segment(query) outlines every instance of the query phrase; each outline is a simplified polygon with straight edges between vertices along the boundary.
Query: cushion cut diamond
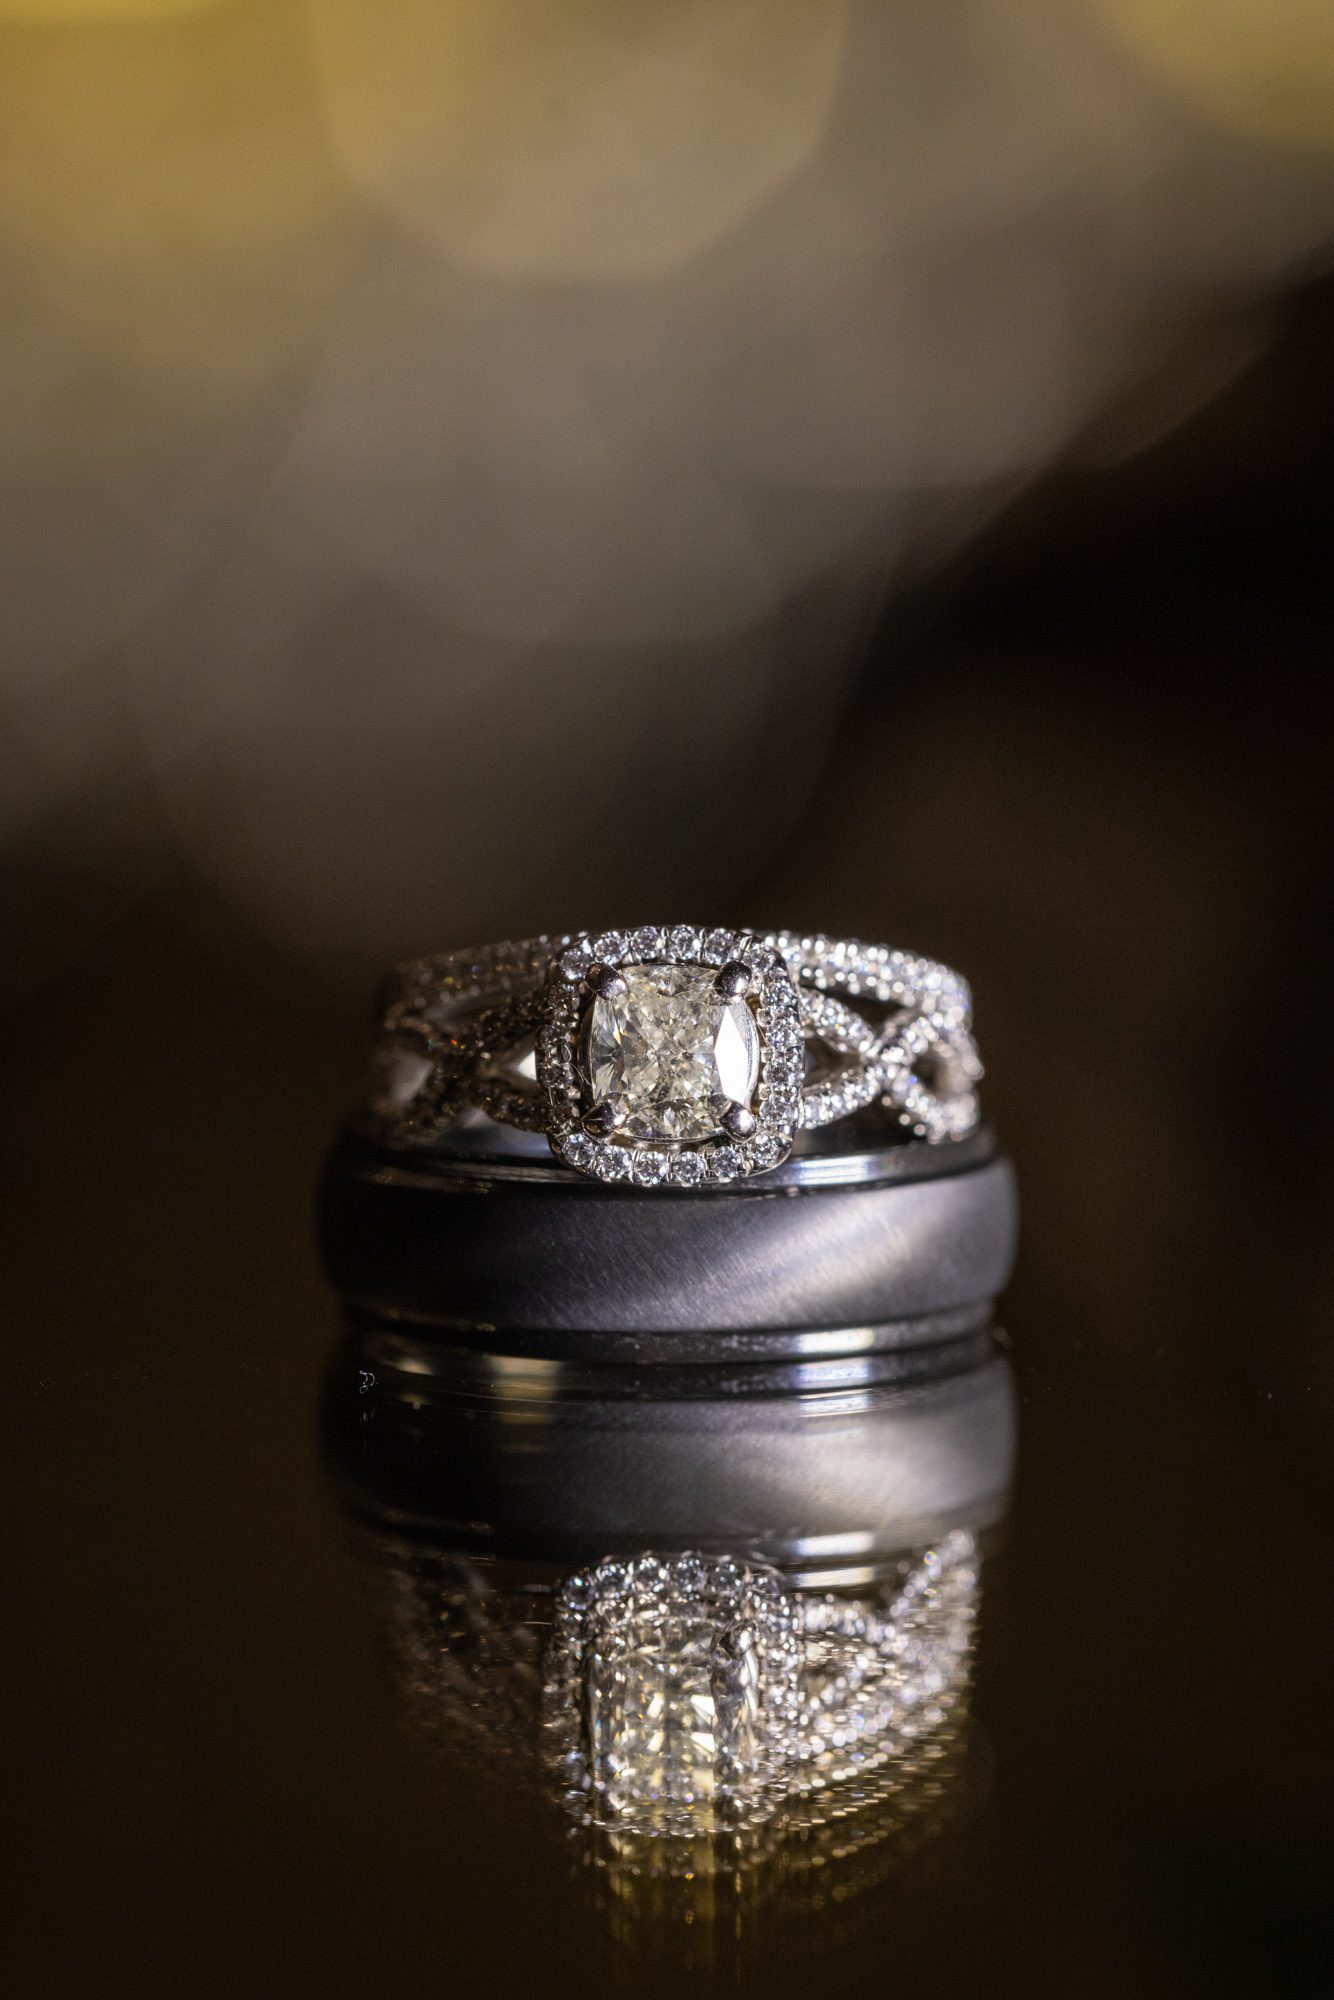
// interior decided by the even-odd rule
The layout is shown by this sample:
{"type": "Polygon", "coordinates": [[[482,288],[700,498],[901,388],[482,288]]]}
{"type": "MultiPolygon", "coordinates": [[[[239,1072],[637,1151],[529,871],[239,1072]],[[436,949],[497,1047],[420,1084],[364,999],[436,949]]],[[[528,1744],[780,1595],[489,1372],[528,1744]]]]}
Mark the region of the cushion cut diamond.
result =
{"type": "Polygon", "coordinates": [[[586,1577],[571,1578],[558,1597],[555,1636],[547,1667],[548,1716],[561,1746],[563,1776],[600,1822],[628,1827],[645,1834],[692,1834],[764,1820],[777,1804],[779,1778],[788,1767],[798,1692],[799,1641],[796,1601],[774,1573],[736,1561],[687,1555],[658,1560],[605,1561],[586,1577]]]}
{"type": "Polygon", "coordinates": [[[720,1635],[706,1608],[684,1608],[684,1615],[630,1619],[622,1644],[609,1646],[605,1657],[591,1663],[586,1685],[587,1721],[594,1784],[615,1813],[694,1808],[706,1815],[714,1811],[727,1769],[757,1767],[762,1753],[757,1636],[742,1620],[726,1658],[720,1658],[720,1635]]]}
{"type": "Polygon", "coordinates": [[[750,1105],[759,1073],[759,1038],[754,1016],[744,998],[728,999],[715,989],[716,970],[692,965],[640,964],[621,967],[620,989],[612,996],[599,995],[590,1007],[584,1028],[583,1058],[592,1109],[607,1107],[614,1111],[618,1133],[633,1141],[693,1143],[713,1137],[721,1128],[720,1112],[729,1104],[750,1105]]]}

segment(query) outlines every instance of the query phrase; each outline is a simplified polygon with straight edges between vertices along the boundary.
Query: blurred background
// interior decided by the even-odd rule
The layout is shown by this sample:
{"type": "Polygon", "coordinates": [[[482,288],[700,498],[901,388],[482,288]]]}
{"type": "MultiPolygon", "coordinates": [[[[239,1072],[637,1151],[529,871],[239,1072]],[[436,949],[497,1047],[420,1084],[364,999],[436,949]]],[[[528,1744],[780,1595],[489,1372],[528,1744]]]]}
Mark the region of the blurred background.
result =
{"type": "MultiPolygon", "coordinates": [[[[1320,0],[591,0],[0,0],[0,626],[3,836],[21,923],[6,975],[22,989],[54,973],[134,902],[182,871],[294,959],[366,966],[442,941],[559,927],[637,908],[730,907],[790,844],[809,811],[857,680],[918,683],[872,644],[910,592],[942,574],[1051,467],[1090,491],[1235,385],[1280,336],[1293,288],[1319,280],[1334,230],[1334,17],[1320,0]]],[[[1205,482],[1246,486],[1271,462],[1252,419],[1205,482]]],[[[894,760],[918,762],[923,746],[898,727],[894,760]]],[[[1107,699],[1133,662],[1104,663],[1107,699]]],[[[1015,675],[991,650],[997,695],[1015,675]]]]}
{"type": "Polygon", "coordinates": [[[0,876],[5,898],[6,1265],[18,1360],[11,1481],[25,1866],[34,1870],[15,1991],[358,1991],[414,1895],[393,1963],[418,1978],[505,1950],[483,1877],[512,1864],[348,1716],[376,1699],[328,1556],[309,1435],[315,1383],[335,1323],[315,1266],[308,1207],[320,1151],[357,1084],[366,997],[382,964],[419,949],[575,924],[755,919],[857,933],[940,955],[973,978],[989,1108],[1018,1158],[1027,1232],[1009,1311],[1025,1402],[1011,1582],[982,1653],[979,1710],[998,1747],[998,1850],[965,1892],[894,1913],[894,1962],[941,1993],[977,1991],[979,1960],[1035,1994],[1306,1992],[1329,1828],[1327,1572],[1334,1277],[1326,1040],[1334,454],[1334,13],[1322,0],[0,0],[0,876]],[[441,1854],[475,1889],[439,1898],[441,1854]]]}

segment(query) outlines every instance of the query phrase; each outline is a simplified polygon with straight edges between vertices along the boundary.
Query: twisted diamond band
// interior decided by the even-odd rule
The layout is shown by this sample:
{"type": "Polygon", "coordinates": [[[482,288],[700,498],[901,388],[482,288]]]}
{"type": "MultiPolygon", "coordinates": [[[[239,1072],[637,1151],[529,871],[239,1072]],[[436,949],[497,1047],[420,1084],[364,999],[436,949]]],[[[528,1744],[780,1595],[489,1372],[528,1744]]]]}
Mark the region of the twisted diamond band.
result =
{"type": "Polygon", "coordinates": [[[498,944],[409,962],[390,980],[374,1055],[366,1119],[390,1143],[431,1144],[467,1113],[482,1112],[501,1123],[545,1133],[560,1161],[585,1176],[644,1187],[702,1188],[766,1172],[786,1159],[800,1129],[820,1126],[874,1105],[915,1136],[935,1143],[963,1137],[977,1125],[980,1065],[971,1031],[971,1000],[967,984],[943,965],[889,947],[794,933],[648,926],[498,944]]]}

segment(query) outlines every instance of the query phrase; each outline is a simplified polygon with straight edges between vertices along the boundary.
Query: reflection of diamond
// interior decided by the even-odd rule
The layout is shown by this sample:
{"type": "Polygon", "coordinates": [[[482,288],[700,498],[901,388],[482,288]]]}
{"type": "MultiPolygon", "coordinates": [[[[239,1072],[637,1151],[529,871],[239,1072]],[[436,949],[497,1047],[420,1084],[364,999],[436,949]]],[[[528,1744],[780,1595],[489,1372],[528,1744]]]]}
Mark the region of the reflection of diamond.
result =
{"type": "Polygon", "coordinates": [[[626,1138],[638,1141],[699,1142],[719,1131],[718,1100],[749,1106],[758,1079],[760,1052],[755,1018],[744,999],[726,1000],[714,989],[714,973],[708,968],[667,964],[623,966],[623,992],[593,1000],[585,1030],[584,1057],[593,1107],[614,1107],[626,1138]]]}
{"type": "Polygon", "coordinates": [[[756,1763],[758,1707],[754,1633],[744,1627],[737,1640],[739,1670],[734,1688],[723,1693],[723,1675],[715,1670],[714,1633],[706,1619],[697,1616],[637,1622],[621,1644],[602,1657],[589,1675],[586,1690],[588,1730],[596,1784],[614,1812],[651,1798],[669,1807],[711,1806],[718,1792],[722,1759],[751,1768],[756,1763]]]}
{"type": "Polygon", "coordinates": [[[758,1824],[786,1797],[819,1793],[884,1768],[939,1730],[965,1686],[976,1604],[976,1546],[971,1535],[957,1530],[901,1568],[897,1582],[873,1600],[795,1593],[771,1570],[691,1556],[605,1563],[567,1582],[557,1600],[555,1637],[548,1662],[545,1709],[572,1805],[601,1824],[650,1835],[695,1833],[758,1824]]]}
{"type": "Polygon", "coordinates": [[[548,1670],[548,1714],[567,1750],[566,1775],[573,1790],[586,1793],[595,1817],[664,1833],[732,1825],[772,1807],[772,1786],[782,1775],[796,1697],[797,1619],[793,1601],[773,1574],[735,1562],[683,1557],[662,1562],[608,1563],[566,1585],[558,1602],[556,1635],[548,1670]]]}

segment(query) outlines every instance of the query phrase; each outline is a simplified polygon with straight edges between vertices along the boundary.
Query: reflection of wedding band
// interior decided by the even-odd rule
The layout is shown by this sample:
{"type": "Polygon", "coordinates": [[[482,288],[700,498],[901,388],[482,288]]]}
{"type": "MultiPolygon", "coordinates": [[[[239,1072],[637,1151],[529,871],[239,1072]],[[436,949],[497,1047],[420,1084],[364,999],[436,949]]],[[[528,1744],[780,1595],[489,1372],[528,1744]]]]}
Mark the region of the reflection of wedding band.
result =
{"type": "Polygon", "coordinates": [[[458,1551],[580,1565],[646,1546],[738,1548],[804,1576],[830,1569],[861,1573],[906,1547],[923,1545],[960,1526],[977,1533],[1001,1517],[1012,1473],[1015,1442],[1015,1388],[1005,1359],[951,1354],[952,1372],[941,1379],[879,1380],[885,1357],[699,1368],[518,1364],[513,1357],[476,1357],[452,1378],[444,1354],[435,1373],[412,1342],[403,1350],[391,1330],[360,1329],[331,1368],[325,1398],[325,1459],[351,1511],[377,1526],[412,1532],[458,1551]]]}
{"type": "Polygon", "coordinates": [[[385,1007],[368,1110],[369,1123],[391,1142],[431,1142],[469,1111],[544,1134],[566,1167],[597,1180],[653,1188],[711,1189],[772,1170],[788,1158],[799,1129],[819,1127],[873,1106],[929,1144],[962,1138],[978,1124],[976,1082],[982,1071],[972,1038],[969,988],[945,966],[885,947],[796,934],[650,926],[632,930],[536,939],[447,954],[400,967],[385,1007]]]}

